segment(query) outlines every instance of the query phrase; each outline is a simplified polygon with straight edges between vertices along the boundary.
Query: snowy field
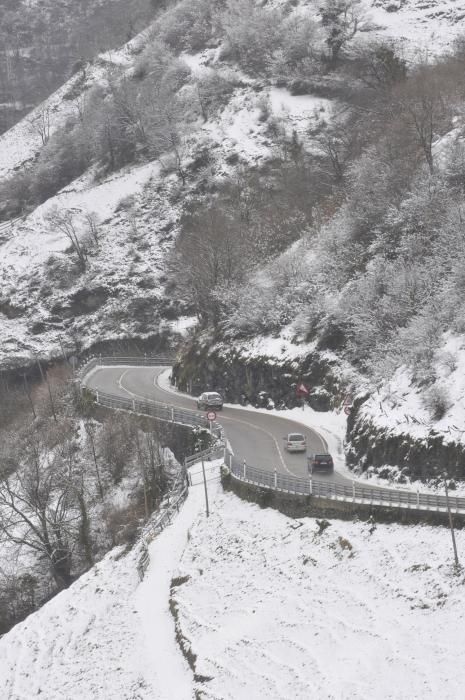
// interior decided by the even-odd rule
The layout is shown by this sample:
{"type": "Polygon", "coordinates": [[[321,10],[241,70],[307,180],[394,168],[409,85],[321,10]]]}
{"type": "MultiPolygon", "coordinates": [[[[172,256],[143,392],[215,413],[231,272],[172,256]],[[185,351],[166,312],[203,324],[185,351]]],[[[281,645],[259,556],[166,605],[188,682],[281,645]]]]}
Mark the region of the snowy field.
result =
{"type": "MultiPolygon", "coordinates": [[[[47,700],[190,700],[196,697],[218,700],[254,699],[287,700],[430,699],[459,700],[465,678],[464,576],[453,574],[449,533],[446,529],[421,526],[378,525],[372,532],[368,524],[334,521],[320,534],[316,519],[293,520],[271,510],[262,510],[220,490],[217,466],[206,464],[211,514],[205,518],[203,488],[197,466],[193,487],[178,517],[150,546],[150,565],[142,584],[137,575],[138,548],[127,554],[117,548],[74,585],[0,639],[0,674],[3,700],[28,700],[39,695],[47,700]],[[177,606],[177,632],[191,652],[192,669],[178,647],[170,601],[177,606]]],[[[458,532],[459,553],[465,548],[465,533],[458,532]]]]}
{"type": "MultiPolygon", "coordinates": [[[[190,540],[176,575],[190,579],[175,589],[183,635],[190,640],[196,659],[196,673],[211,679],[201,685],[204,698],[227,700],[259,698],[274,700],[344,700],[437,698],[455,700],[463,697],[465,644],[463,575],[457,577],[452,574],[450,536],[446,529],[426,527],[378,526],[371,535],[368,524],[333,521],[321,535],[315,519],[292,520],[272,510],[261,510],[228,494],[217,497],[210,520],[200,516],[190,532],[190,540]]],[[[465,533],[459,533],[459,550],[465,546],[465,533]]]]}

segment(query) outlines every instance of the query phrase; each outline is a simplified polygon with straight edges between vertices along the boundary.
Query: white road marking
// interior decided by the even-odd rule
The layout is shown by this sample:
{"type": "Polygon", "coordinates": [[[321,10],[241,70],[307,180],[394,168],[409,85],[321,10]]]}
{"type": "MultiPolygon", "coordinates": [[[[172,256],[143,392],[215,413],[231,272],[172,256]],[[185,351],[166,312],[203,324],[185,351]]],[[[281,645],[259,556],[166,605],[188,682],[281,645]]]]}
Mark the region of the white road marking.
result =
{"type": "MultiPolygon", "coordinates": [[[[223,416],[223,420],[230,421],[237,423],[242,424],[260,431],[268,436],[273,442],[276,448],[283,469],[293,476],[300,478],[288,468],[284,460],[277,440],[274,435],[261,426],[258,426],[236,418],[223,416]]],[[[124,377],[132,368],[127,368],[121,375],[118,380],[118,384],[119,388],[135,398],[146,399],[146,397],[130,391],[123,385],[122,381],[124,377]]],[[[156,386],[163,392],[170,393],[158,385],[157,376],[154,376],[154,386],[156,386]]]]}

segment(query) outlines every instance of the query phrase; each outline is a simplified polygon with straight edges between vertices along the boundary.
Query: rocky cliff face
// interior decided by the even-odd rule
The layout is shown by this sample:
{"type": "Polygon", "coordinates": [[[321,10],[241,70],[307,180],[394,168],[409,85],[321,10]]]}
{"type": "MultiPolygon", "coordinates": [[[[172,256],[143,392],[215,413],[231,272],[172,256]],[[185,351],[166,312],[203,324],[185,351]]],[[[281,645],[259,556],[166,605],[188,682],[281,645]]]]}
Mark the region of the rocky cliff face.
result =
{"type": "Polygon", "coordinates": [[[322,411],[329,410],[337,405],[343,387],[336,375],[337,363],[312,354],[298,360],[286,359],[278,360],[272,357],[264,355],[245,357],[233,349],[222,346],[212,351],[194,342],[182,351],[181,359],[174,365],[172,379],[181,390],[187,390],[195,395],[207,390],[218,390],[227,401],[244,404],[249,403],[257,407],[291,408],[300,405],[301,400],[296,397],[297,383],[304,382],[311,390],[308,400],[309,405],[316,410],[322,411]]]}

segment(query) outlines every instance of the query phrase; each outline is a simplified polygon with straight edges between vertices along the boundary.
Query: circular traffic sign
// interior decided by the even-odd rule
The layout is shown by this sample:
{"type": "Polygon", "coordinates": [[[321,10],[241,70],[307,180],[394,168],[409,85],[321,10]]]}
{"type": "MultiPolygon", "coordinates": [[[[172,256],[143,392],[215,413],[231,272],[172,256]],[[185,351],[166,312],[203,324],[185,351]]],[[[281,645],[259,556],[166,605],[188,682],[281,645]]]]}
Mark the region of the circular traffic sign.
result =
{"type": "Polygon", "coordinates": [[[348,415],[351,413],[351,406],[345,406],[344,409],[345,414],[348,415]]]}
{"type": "Polygon", "coordinates": [[[216,413],[213,411],[209,411],[207,414],[207,419],[211,422],[215,420],[216,418],[216,413]]]}

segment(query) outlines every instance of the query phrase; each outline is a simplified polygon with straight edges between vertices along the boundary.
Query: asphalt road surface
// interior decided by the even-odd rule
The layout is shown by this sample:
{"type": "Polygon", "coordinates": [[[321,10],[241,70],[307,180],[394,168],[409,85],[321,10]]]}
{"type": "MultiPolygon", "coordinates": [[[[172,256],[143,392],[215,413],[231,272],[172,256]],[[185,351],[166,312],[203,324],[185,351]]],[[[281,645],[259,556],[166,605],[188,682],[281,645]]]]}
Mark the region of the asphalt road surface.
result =
{"type": "MultiPolygon", "coordinates": [[[[291,432],[303,433],[307,438],[307,449],[309,454],[327,452],[327,446],[321,435],[316,431],[298,422],[270,414],[251,411],[241,407],[226,407],[217,414],[217,422],[223,426],[227,437],[236,459],[245,460],[250,466],[300,477],[308,477],[306,453],[288,453],[285,449],[285,436],[291,432]]],[[[195,399],[161,388],[157,383],[157,377],[167,367],[102,367],[95,370],[86,380],[86,384],[91,388],[125,397],[150,399],[189,409],[198,410],[195,399]]],[[[318,473],[317,479],[341,483],[352,483],[349,479],[336,471],[332,474],[318,473]]]]}

